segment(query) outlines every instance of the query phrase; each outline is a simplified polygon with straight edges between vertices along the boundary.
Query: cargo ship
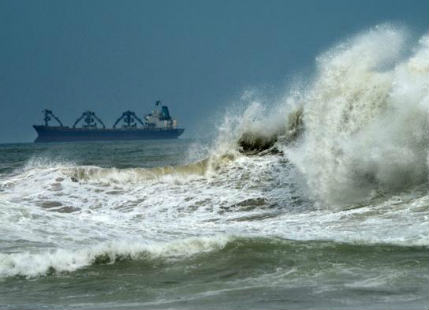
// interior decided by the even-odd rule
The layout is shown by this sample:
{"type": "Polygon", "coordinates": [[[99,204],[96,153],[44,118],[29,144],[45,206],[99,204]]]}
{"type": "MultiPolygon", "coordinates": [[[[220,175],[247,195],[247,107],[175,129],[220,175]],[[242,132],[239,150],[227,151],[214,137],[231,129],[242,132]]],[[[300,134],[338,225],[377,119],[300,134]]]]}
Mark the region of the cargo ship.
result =
{"type": "MultiPolygon", "coordinates": [[[[156,109],[151,113],[144,116],[142,121],[133,111],[125,111],[115,122],[112,128],[107,128],[101,119],[93,111],[85,111],[74,123],[72,127],[64,126],[60,119],[50,110],[44,110],[44,125],[32,125],[38,135],[34,142],[38,143],[55,142],[90,141],[105,141],[128,140],[163,139],[176,139],[184,132],[184,128],[177,128],[177,121],[171,117],[168,107],[164,105],[156,109]],[[56,125],[49,125],[50,121],[55,121],[56,125]]],[[[161,101],[157,101],[155,106],[160,106],[161,101]]]]}

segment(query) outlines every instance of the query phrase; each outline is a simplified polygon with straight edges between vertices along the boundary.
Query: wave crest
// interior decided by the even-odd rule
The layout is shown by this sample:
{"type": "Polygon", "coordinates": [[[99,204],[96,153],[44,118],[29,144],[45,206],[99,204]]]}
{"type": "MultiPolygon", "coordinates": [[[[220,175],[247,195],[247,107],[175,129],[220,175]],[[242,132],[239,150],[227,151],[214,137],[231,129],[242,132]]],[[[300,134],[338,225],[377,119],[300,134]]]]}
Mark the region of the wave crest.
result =
{"type": "Polygon", "coordinates": [[[0,277],[20,276],[31,277],[38,276],[54,272],[71,272],[94,264],[111,263],[125,259],[140,260],[147,260],[166,259],[170,260],[183,259],[194,255],[208,252],[223,248],[229,241],[231,237],[219,235],[220,236],[191,238],[175,241],[163,243],[158,243],[118,242],[108,242],[82,249],[74,250],[76,251],[59,249],[50,252],[34,253],[28,252],[24,253],[0,254],[0,277]]]}

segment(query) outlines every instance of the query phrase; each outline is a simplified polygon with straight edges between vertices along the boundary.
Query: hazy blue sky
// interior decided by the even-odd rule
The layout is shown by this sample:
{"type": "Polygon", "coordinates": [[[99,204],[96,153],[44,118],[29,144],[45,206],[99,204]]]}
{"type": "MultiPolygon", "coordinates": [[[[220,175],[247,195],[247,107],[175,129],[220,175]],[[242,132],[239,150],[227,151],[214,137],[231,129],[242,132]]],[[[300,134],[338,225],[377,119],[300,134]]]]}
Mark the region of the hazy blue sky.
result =
{"type": "Polygon", "coordinates": [[[419,36],[429,28],[429,0],[403,0],[320,0],[316,1],[266,0],[214,0],[100,1],[60,0],[44,1],[0,0],[0,142],[31,141],[37,136],[30,125],[41,122],[41,109],[51,108],[69,126],[85,109],[93,110],[110,126],[123,111],[130,109],[141,115],[151,109],[155,100],[159,98],[169,105],[173,114],[186,129],[187,137],[192,136],[204,120],[211,120],[215,112],[222,109],[248,88],[274,88],[283,86],[289,77],[306,70],[313,65],[315,56],[337,41],[359,31],[384,22],[403,23],[419,36]]]}

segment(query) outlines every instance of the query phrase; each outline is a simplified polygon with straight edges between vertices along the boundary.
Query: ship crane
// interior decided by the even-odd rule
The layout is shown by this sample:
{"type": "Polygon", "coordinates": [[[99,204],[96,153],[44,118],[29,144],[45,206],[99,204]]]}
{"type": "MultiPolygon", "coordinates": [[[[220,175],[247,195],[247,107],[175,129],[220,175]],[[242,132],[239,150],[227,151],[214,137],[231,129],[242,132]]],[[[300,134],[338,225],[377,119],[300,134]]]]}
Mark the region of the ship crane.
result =
{"type": "Polygon", "coordinates": [[[79,122],[83,120],[84,123],[82,127],[85,128],[96,128],[97,126],[97,121],[105,130],[105,126],[101,119],[96,116],[94,112],[90,111],[85,111],[87,112],[82,113],[82,115],[77,119],[73,125],[73,128],[76,128],[76,126],[79,122]]]}
{"type": "Polygon", "coordinates": [[[42,111],[44,114],[44,118],[45,126],[48,126],[49,121],[53,118],[57,121],[60,126],[63,127],[63,125],[59,118],[53,114],[54,113],[50,110],[46,109],[42,111]]]}
{"type": "Polygon", "coordinates": [[[127,110],[129,111],[123,112],[123,113],[116,121],[113,126],[113,128],[116,128],[117,125],[122,119],[124,123],[123,128],[133,128],[137,127],[136,121],[140,123],[143,127],[145,126],[142,120],[132,111],[131,111],[127,110]]]}

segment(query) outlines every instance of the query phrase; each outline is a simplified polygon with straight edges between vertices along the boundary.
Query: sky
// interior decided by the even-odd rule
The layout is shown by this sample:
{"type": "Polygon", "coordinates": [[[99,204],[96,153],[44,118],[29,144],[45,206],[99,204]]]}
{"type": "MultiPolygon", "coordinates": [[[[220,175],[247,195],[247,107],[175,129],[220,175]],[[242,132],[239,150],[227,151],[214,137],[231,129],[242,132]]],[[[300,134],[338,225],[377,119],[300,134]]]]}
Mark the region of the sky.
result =
{"type": "Polygon", "coordinates": [[[93,110],[109,127],[125,110],[132,110],[141,116],[151,111],[157,99],[169,106],[171,113],[186,130],[184,137],[197,137],[214,129],[209,125],[221,120],[214,119],[247,89],[266,89],[274,93],[295,76],[311,70],[316,56],[339,41],[378,24],[389,23],[404,25],[417,35],[427,33],[429,26],[429,0],[423,0],[250,0],[85,0],[0,0],[0,143],[34,141],[36,134],[31,125],[42,123],[42,109],[49,108],[68,126],[86,110],[93,110]]]}

